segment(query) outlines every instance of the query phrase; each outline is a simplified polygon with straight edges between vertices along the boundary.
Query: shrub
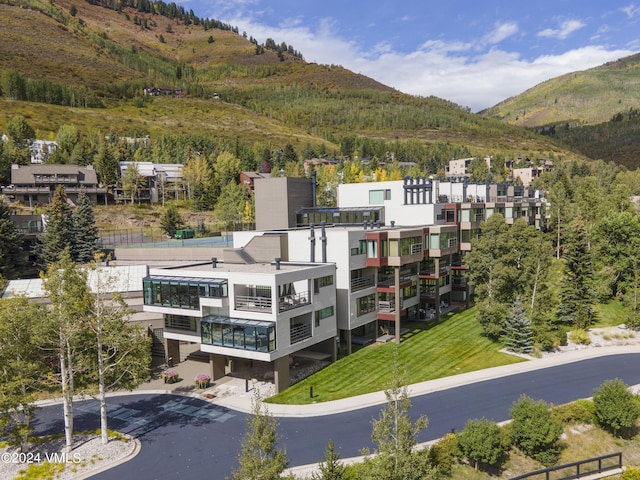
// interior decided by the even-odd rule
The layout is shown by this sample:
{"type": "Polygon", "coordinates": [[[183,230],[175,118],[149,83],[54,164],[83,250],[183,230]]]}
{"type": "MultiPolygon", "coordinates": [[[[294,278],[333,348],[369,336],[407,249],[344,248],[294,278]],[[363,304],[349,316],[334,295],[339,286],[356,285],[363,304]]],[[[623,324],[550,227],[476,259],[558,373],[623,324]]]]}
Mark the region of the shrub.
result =
{"type": "Polygon", "coordinates": [[[494,422],[486,419],[479,420],[469,420],[463,430],[458,436],[459,449],[462,456],[474,463],[475,470],[479,465],[498,466],[503,462],[504,454],[500,429],[494,422]]]}
{"type": "Polygon", "coordinates": [[[562,426],[552,418],[547,403],[541,400],[536,401],[524,395],[514,404],[511,410],[512,424],[512,442],[527,455],[537,460],[546,466],[551,466],[557,461],[559,454],[559,439],[562,432],[562,426]]]}
{"type": "Polygon", "coordinates": [[[581,399],[574,402],[563,405],[553,407],[551,411],[551,415],[554,420],[564,425],[579,424],[589,424],[593,423],[595,416],[595,408],[593,402],[590,400],[581,399]]]}
{"type": "Polygon", "coordinates": [[[617,436],[621,436],[633,428],[640,415],[640,411],[633,394],[628,390],[628,386],[620,379],[615,379],[604,382],[594,393],[593,400],[595,411],[595,418],[599,426],[617,436]]]}
{"type": "Polygon", "coordinates": [[[576,344],[583,345],[588,345],[591,343],[591,339],[587,331],[583,329],[577,329],[569,332],[569,341],[576,344]]]}
{"type": "Polygon", "coordinates": [[[626,468],[626,470],[619,476],[620,480],[640,480],[640,468],[630,466],[626,468]]]}
{"type": "Polygon", "coordinates": [[[429,449],[428,455],[430,464],[437,469],[438,473],[444,476],[448,476],[456,459],[458,450],[458,435],[450,433],[443,437],[429,449]]]}

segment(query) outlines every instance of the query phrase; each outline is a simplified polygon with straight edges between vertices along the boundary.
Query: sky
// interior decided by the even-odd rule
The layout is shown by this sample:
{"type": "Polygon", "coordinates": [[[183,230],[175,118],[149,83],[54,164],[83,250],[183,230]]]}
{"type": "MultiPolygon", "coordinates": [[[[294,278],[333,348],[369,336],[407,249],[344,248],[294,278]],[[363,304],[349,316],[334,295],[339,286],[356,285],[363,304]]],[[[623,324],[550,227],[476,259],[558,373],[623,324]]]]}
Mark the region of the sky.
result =
{"type": "Polygon", "coordinates": [[[309,62],[338,65],[367,76],[405,93],[426,97],[432,95],[452,101],[475,112],[492,106],[551,78],[570,72],[588,69],[640,51],[640,2],[608,0],[349,0],[177,0],[178,4],[193,10],[197,16],[217,19],[234,26],[262,43],[268,38],[291,45],[309,62]]]}

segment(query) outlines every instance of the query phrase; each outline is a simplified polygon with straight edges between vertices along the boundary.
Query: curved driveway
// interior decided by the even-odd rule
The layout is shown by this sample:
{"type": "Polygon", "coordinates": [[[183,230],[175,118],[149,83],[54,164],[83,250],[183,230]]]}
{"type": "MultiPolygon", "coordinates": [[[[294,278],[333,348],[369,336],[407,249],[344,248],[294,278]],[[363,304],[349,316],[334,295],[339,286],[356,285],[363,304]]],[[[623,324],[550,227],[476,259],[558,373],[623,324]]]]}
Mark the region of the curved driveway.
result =
{"type": "MultiPolygon", "coordinates": [[[[141,452],[130,461],[93,477],[100,480],[131,478],[135,480],[225,478],[237,467],[237,454],[245,431],[247,415],[191,397],[155,394],[109,397],[110,428],[137,436],[142,442],[141,452]]],[[[508,420],[511,405],[523,394],[557,404],[591,396],[594,389],[607,379],[618,378],[631,385],[640,384],[640,352],[599,357],[469,384],[412,397],[412,417],[424,414],[429,417],[429,426],[418,436],[419,443],[438,438],[454,429],[462,429],[468,419],[484,417],[496,421],[508,420]]],[[[371,446],[371,420],[378,416],[382,406],[378,405],[332,415],[303,418],[285,417],[280,419],[278,431],[291,466],[310,464],[322,460],[327,442],[330,438],[343,458],[358,456],[361,448],[371,446]]],[[[63,432],[61,406],[44,407],[38,414],[37,433],[63,432]]],[[[95,401],[76,402],[76,429],[95,428],[100,425],[95,401]]]]}

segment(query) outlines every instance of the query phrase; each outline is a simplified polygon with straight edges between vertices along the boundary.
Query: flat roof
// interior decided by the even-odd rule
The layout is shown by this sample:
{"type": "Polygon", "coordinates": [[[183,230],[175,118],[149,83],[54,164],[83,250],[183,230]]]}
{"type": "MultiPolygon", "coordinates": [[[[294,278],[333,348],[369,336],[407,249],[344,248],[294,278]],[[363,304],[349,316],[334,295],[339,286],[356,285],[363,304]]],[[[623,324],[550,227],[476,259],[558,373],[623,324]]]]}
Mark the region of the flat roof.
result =
{"type": "MultiPolygon", "coordinates": [[[[227,263],[219,261],[214,269],[211,262],[192,264],[187,264],[177,268],[171,268],[163,269],[162,275],[172,276],[171,271],[207,272],[212,274],[229,272],[230,273],[257,273],[261,274],[266,273],[300,271],[305,269],[322,267],[328,265],[328,263],[281,262],[280,266],[280,270],[276,270],[275,262],[267,263],[244,264],[236,263],[227,263]]],[[[158,269],[154,269],[151,275],[158,275],[158,269]]],[[[333,265],[333,261],[329,264],[333,265]]]]}
{"type": "MultiPolygon", "coordinates": [[[[90,270],[87,274],[87,282],[92,292],[96,293],[96,290],[100,290],[104,293],[112,293],[117,292],[121,293],[142,291],[142,278],[146,276],[148,271],[147,265],[138,265],[124,265],[100,266],[95,270],[90,270]]],[[[28,298],[46,298],[47,295],[41,278],[13,280],[9,281],[6,288],[2,293],[2,298],[7,298],[19,296],[25,296],[28,298]]]]}

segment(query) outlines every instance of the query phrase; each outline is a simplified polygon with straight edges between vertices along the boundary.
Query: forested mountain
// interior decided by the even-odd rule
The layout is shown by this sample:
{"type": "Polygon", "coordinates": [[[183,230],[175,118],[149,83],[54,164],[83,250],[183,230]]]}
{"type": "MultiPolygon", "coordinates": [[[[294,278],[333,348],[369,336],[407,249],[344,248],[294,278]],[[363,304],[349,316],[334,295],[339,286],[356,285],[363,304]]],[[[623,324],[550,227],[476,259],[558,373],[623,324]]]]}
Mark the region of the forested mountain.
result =
{"type": "MultiPolygon", "coordinates": [[[[582,155],[532,131],[475,115],[448,100],[409,96],[337,65],[318,65],[304,61],[302,52],[276,38],[259,43],[247,32],[238,32],[236,27],[211,19],[204,19],[173,3],[144,0],[0,0],[0,14],[4,20],[0,33],[1,110],[0,130],[4,130],[11,116],[22,115],[42,138],[54,138],[61,125],[72,124],[85,136],[96,133],[139,138],[149,135],[152,142],[164,142],[167,136],[183,136],[175,142],[186,144],[194,150],[225,148],[280,151],[289,143],[301,157],[307,151],[326,155],[370,157],[414,161],[423,169],[434,173],[452,157],[494,155],[582,159],[582,155]],[[143,95],[144,89],[160,89],[160,96],[143,95]]],[[[154,153],[156,161],[183,161],[183,153],[154,153]]]]}
{"type": "Polygon", "coordinates": [[[575,72],[551,79],[479,113],[485,117],[499,119],[511,124],[532,127],[543,134],[559,140],[572,149],[576,150],[593,159],[602,159],[635,168],[639,165],[638,161],[640,121],[638,114],[640,107],[640,53],[584,71],[575,72]]]}

